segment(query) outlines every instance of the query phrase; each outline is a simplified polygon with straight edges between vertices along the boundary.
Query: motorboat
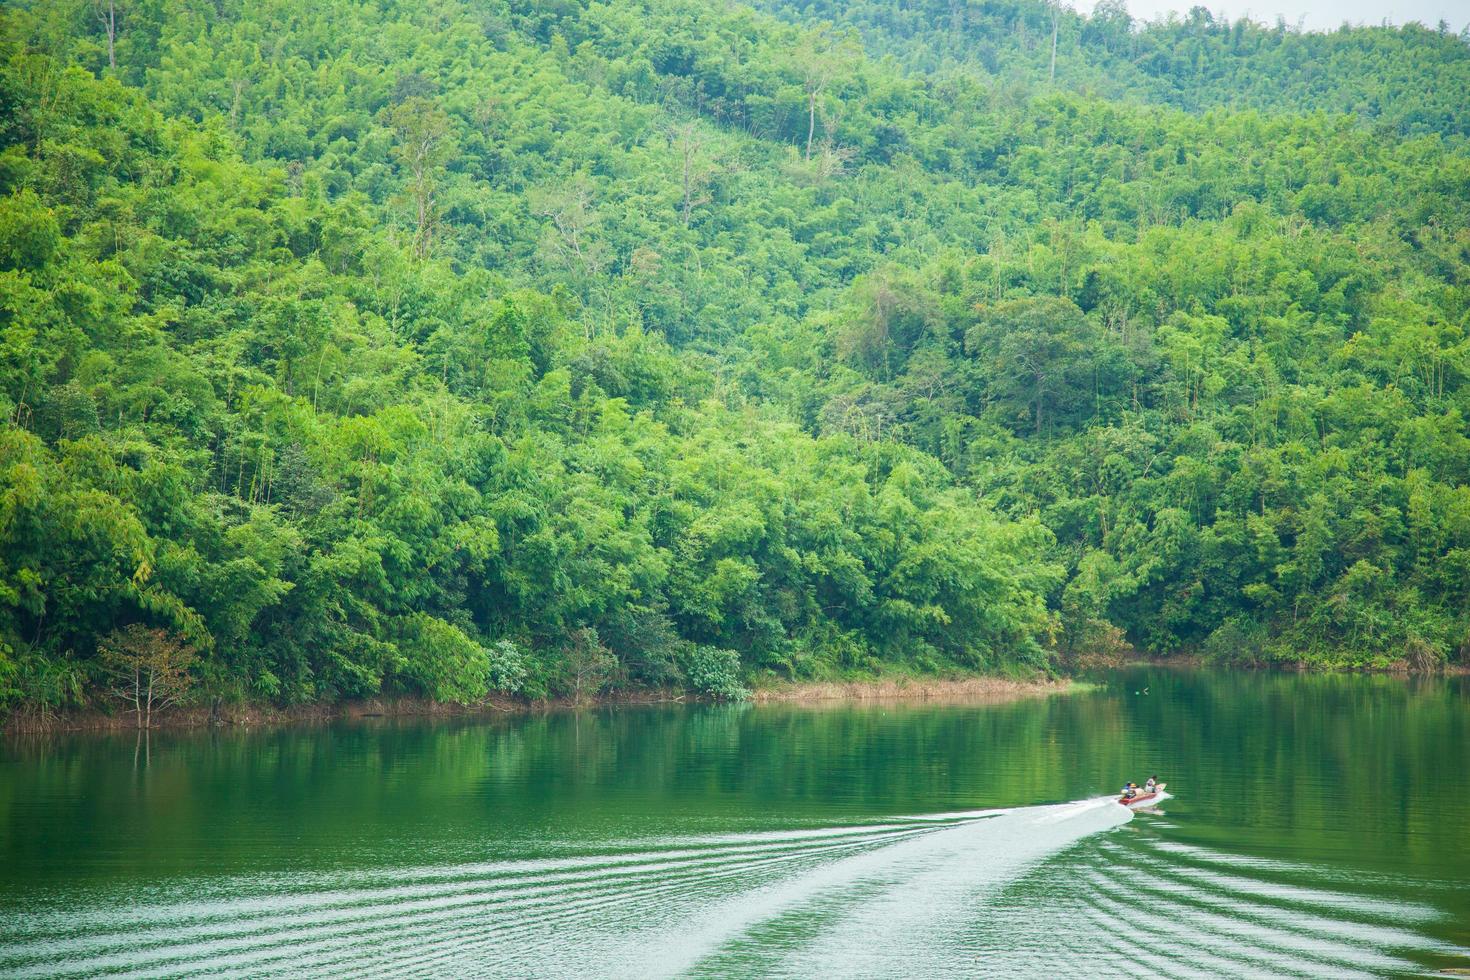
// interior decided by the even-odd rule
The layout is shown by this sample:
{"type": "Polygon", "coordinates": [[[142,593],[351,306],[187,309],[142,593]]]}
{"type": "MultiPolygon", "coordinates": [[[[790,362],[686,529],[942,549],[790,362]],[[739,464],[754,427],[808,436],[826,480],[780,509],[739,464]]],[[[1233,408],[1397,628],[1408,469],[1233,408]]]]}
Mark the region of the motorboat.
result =
{"type": "Polygon", "coordinates": [[[1165,792],[1166,784],[1161,782],[1156,784],[1154,791],[1150,793],[1140,792],[1132,797],[1122,796],[1118,798],[1118,803],[1131,808],[1154,805],[1166,796],[1165,792]]]}

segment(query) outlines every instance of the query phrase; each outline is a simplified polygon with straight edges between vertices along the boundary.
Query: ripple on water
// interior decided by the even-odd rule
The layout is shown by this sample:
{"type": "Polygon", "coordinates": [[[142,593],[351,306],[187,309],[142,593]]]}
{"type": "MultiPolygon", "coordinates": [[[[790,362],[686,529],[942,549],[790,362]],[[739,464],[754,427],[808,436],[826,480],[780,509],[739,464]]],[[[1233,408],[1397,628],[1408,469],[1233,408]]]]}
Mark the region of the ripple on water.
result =
{"type": "Polygon", "coordinates": [[[1419,928],[1440,914],[1430,905],[1355,894],[1350,882],[1307,865],[1241,857],[1160,838],[1167,824],[1145,833],[1114,833],[1134,816],[1105,798],[1058,805],[910,816],[860,826],[633,841],[595,853],[564,858],[405,868],[395,871],[229,881],[236,898],[197,898],[186,888],[171,900],[11,915],[3,920],[0,972],[17,976],[74,976],[107,973],[334,976],[585,975],[949,976],[982,973],[1129,975],[1143,959],[1160,976],[1278,975],[1343,976],[1415,972],[1426,955],[1463,956],[1467,952],[1428,937],[1419,928]]]}

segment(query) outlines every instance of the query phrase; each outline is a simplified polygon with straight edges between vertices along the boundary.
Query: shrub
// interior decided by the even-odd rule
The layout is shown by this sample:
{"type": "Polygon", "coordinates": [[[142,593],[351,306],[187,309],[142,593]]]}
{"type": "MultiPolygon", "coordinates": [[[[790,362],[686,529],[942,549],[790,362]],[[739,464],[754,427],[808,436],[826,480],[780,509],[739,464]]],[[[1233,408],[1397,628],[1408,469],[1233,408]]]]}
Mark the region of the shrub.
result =
{"type": "Polygon", "coordinates": [[[491,690],[507,693],[515,693],[521,690],[525,683],[528,673],[523,653],[515,643],[508,639],[500,639],[489,649],[489,686],[491,690]]]}
{"type": "Polygon", "coordinates": [[[1417,635],[1411,635],[1405,643],[1404,660],[1410,670],[1419,673],[1432,672],[1443,668],[1446,660],[1444,652],[1436,645],[1417,635]]]}
{"type": "Polygon", "coordinates": [[[741,681],[741,666],[738,654],[733,651],[706,646],[692,646],[683,655],[682,664],[689,687],[699,693],[720,700],[740,701],[745,699],[750,693],[741,681]]]}
{"type": "Polygon", "coordinates": [[[1256,664],[1266,659],[1266,631],[1258,624],[1244,617],[1231,617],[1209,635],[1203,645],[1203,652],[1208,659],[1227,664],[1256,664]]]}
{"type": "Polygon", "coordinates": [[[470,703],[486,695],[491,671],[490,653],[454,625],[427,614],[417,613],[397,621],[395,643],[397,654],[394,672],[428,697],[438,701],[470,703]]]}

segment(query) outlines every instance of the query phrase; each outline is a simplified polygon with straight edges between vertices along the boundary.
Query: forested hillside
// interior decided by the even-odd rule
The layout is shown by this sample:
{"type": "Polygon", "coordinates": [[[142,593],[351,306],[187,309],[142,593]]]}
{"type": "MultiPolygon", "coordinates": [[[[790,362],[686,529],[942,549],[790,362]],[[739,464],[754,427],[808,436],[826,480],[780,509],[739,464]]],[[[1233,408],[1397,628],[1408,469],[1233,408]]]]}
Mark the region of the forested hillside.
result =
{"type": "MultiPolygon", "coordinates": [[[[1133,19],[1122,0],[1100,0],[1090,16],[1081,16],[1063,3],[1027,0],[756,0],[756,5],[794,22],[825,20],[858,30],[869,53],[894,56],[903,66],[922,73],[976,73],[997,86],[1025,96],[1044,84],[1109,99],[1159,104],[1195,111],[1227,107],[1293,112],[1353,113],[1390,132],[1470,135],[1470,106],[1462,95],[1470,84],[1470,13],[1458,24],[1350,27],[1327,33],[1291,30],[1283,21],[1268,25],[1245,18],[1218,21],[1204,6],[1194,6],[1187,15],[1146,22],[1133,19]]],[[[1385,5],[1385,17],[1400,13],[1385,5]]]]}
{"type": "MultiPolygon", "coordinates": [[[[493,691],[582,696],[612,685],[673,685],[734,697],[750,675],[1033,667],[1120,644],[1254,661],[1431,666],[1470,655],[1470,283],[1470,164],[1461,105],[1444,86],[1467,66],[1462,39],[1415,29],[1303,37],[1248,29],[1249,46],[1211,26],[1192,49],[1197,83],[1158,91],[1094,58],[1086,80],[1075,40],[1051,83],[1023,44],[982,70],[925,45],[934,21],[878,45],[841,28],[697,2],[92,3],[12,5],[0,17],[0,701],[40,711],[100,703],[118,675],[148,658],[184,664],[195,698],[297,702],[403,693],[466,702],[493,691]],[[1326,92],[1250,87],[1251,68],[1310,57],[1328,42],[1344,53],[1326,92]]],[[[1192,27],[1127,29],[1120,40],[1184,57],[1192,27]]],[[[1079,38],[1106,26],[1106,13],[1069,23],[1079,38]]]]}

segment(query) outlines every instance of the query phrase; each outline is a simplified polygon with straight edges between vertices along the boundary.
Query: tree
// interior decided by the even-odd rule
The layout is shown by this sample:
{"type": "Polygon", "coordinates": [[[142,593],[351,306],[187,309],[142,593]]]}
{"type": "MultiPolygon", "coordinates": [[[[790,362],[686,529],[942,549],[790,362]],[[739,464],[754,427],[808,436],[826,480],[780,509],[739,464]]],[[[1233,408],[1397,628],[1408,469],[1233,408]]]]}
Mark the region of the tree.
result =
{"type": "Polygon", "coordinates": [[[923,288],[891,269],[880,269],[855,284],[851,292],[855,307],[843,317],[847,324],[836,337],[836,348],[840,357],[884,380],[903,370],[909,354],[939,318],[931,297],[923,288]]]}
{"type": "Polygon", "coordinates": [[[617,665],[616,660],[601,642],[596,630],[589,627],[582,627],[571,631],[564,648],[564,680],[566,688],[574,703],[582,704],[598,694],[607,686],[617,665]]]}
{"type": "Polygon", "coordinates": [[[540,5],[532,15],[463,17],[463,4],[196,5],[177,18],[162,0],[31,1],[7,6],[0,110],[0,631],[13,699],[23,706],[79,707],[104,677],[97,642],[123,623],[157,624],[199,647],[198,680],[217,692],[294,702],[412,692],[474,700],[490,685],[535,697],[629,683],[694,685],[744,669],[789,672],[1046,663],[1054,635],[1081,648],[1126,637],[1165,648],[1250,634],[1261,655],[1366,663],[1402,655],[1411,636],[1450,657],[1470,629],[1470,415],[1464,246],[1470,231],[1470,63],[1461,40],[1418,29],[1279,34],[1202,17],[1136,27],[1112,0],[1083,20],[1058,3],[780,3],[795,25],[736,6],[648,2],[540,5]],[[1081,56],[1057,70],[1061,21],[1081,56]]]}
{"type": "Polygon", "coordinates": [[[1079,309],[1069,300],[1052,297],[1029,297],[980,306],[977,325],[967,333],[966,348],[987,360],[990,371],[989,387],[1000,404],[1011,407],[1020,417],[1030,417],[1033,434],[1040,436],[1054,409],[1060,414],[1085,405],[1091,393],[1086,381],[1093,331],[1079,309]]]}
{"type": "Polygon", "coordinates": [[[1050,49],[1049,80],[1055,82],[1059,25],[1063,10],[1067,8],[1064,0],[1047,0],[1047,8],[1050,15],[1052,28],[1050,49]]]}
{"type": "Polygon", "coordinates": [[[194,681],[189,671],[197,662],[197,648],[164,629],[146,627],[140,624],[132,624],[105,636],[99,643],[102,666],[113,679],[112,693],[134,712],[138,729],[151,727],[153,713],[175,705],[187,694],[194,681]]]}
{"type": "Polygon", "coordinates": [[[850,37],[834,35],[830,30],[821,30],[805,34],[797,60],[802,79],[808,114],[808,131],[805,142],[805,160],[811,161],[817,116],[828,89],[834,82],[851,74],[857,66],[860,50],[850,37]]]}
{"type": "Polygon", "coordinates": [[[437,701],[471,703],[483,697],[487,692],[491,670],[491,653],[452,624],[422,613],[416,613],[395,624],[391,632],[398,652],[396,671],[415,688],[426,696],[437,701]]]}
{"type": "Polygon", "coordinates": [[[396,139],[394,157],[409,176],[409,187],[414,206],[416,226],[414,241],[414,253],[421,260],[429,255],[438,216],[435,196],[438,174],[451,151],[449,117],[436,103],[421,95],[413,95],[396,104],[388,113],[388,120],[396,139]]]}
{"type": "Polygon", "coordinates": [[[680,215],[683,226],[688,228],[694,208],[710,202],[709,186],[718,169],[718,165],[708,152],[708,137],[696,120],[686,120],[671,127],[669,137],[678,152],[681,178],[681,196],[680,215]]]}
{"type": "Polygon", "coordinates": [[[115,48],[117,33],[117,17],[116,0],[93,0],[93,10],[106,36],[109,67],[115,71],[117,67],[115,48]]]}
{"type": "MultiPolygon", "coordinates": [[[[603,216],[595,206],[594,187],[586,175],[578,174],[572,178],[531,194],[528,201],[534,213],[549,220],[550,226],[542,236],[542,250],[571,274],[572,283],[583,298],[590,298],[592,291],[600,289],[605,295],[609,284],[602,274],[608,263],[607,245],[598,234],[603,216]]],[[[585,338],[591,340],[592,323],[584,320],[585,338]]]]}

